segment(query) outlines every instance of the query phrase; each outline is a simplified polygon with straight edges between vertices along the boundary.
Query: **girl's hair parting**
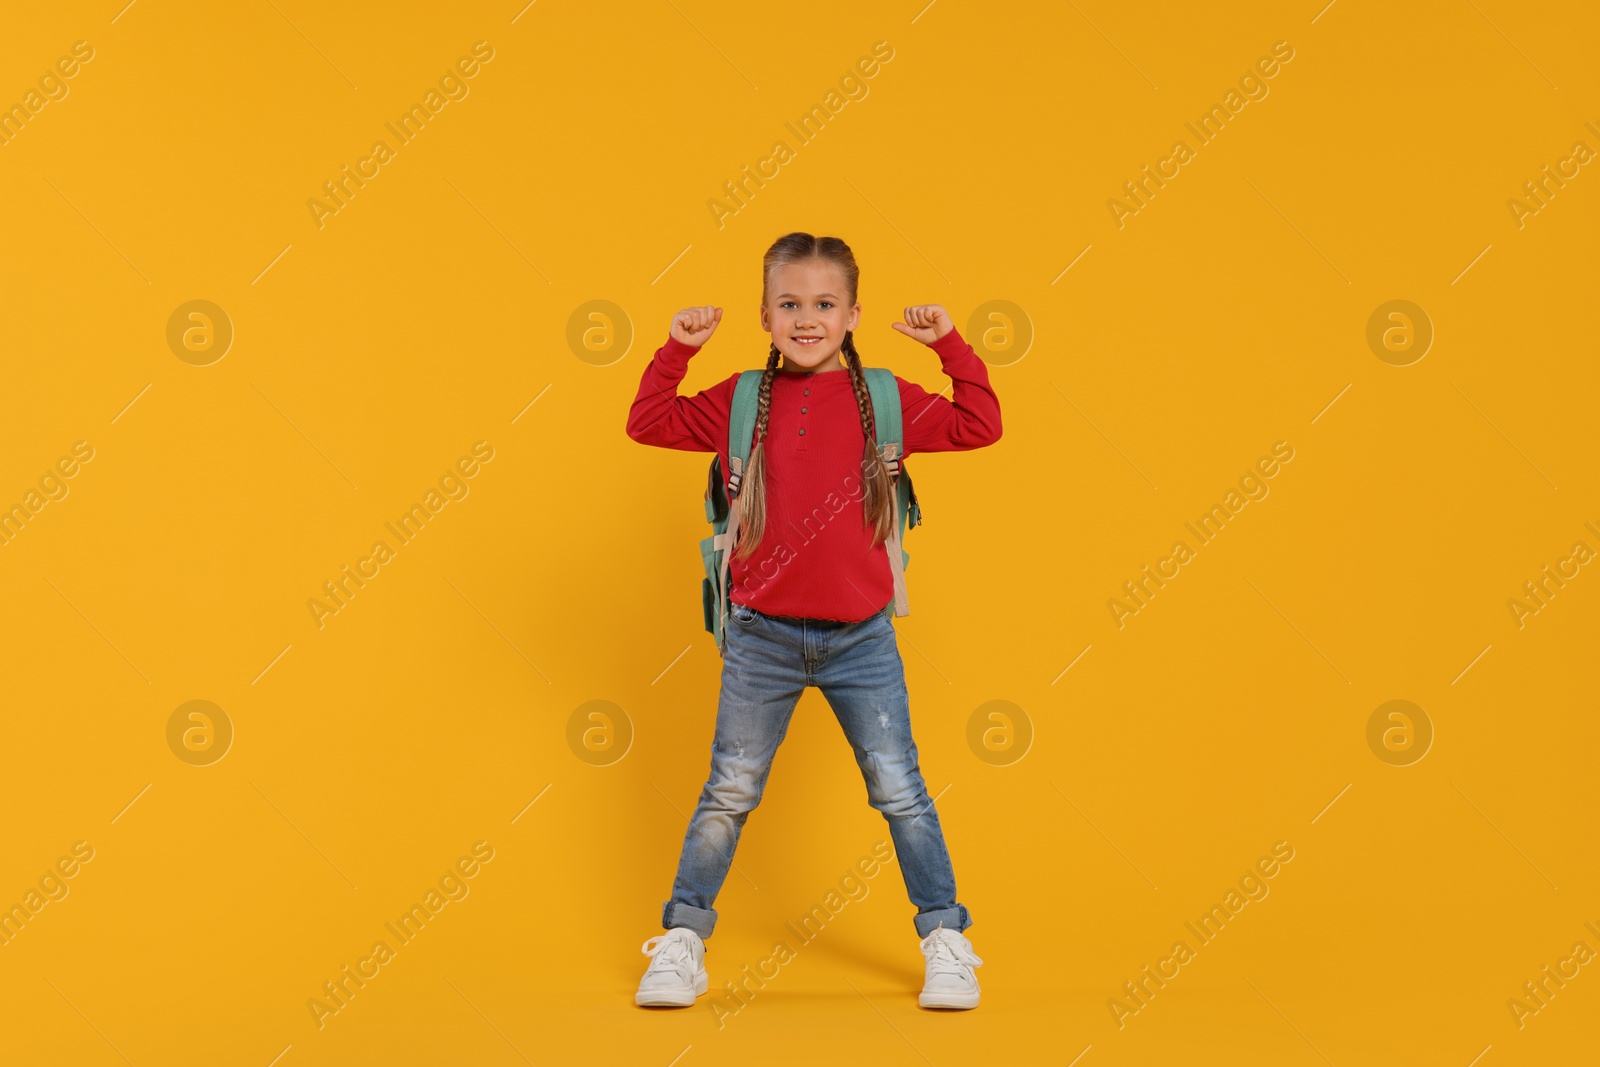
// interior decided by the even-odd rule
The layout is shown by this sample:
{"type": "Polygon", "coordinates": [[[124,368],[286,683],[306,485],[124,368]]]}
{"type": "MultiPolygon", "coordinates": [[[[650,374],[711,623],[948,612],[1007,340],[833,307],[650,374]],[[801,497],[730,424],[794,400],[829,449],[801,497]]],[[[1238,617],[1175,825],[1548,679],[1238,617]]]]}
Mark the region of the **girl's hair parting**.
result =
{"type": "MultiPolygon", "coordinates": [[[[851,332],[846,331],[842,345],[858,406],[864,438],[864,450],[861,465],[864,485],[863,510],[865,525],[873,530],[873,546],[884,542],[893,531],[895,491],[889,470],[878,449],[870,394],[851,332]]],[[[779,367],[782,354],[774,342],[760,382],[755,440],[739,491],[742,498],[741,523],[736,550],[741,560],[750,557],[762,541],[766,520],[764,440],[767,432],[772,380],[779,367]]],[[[762,303],[766,302],[773,273],[781,266],[815,260],[834,265],[843,273],[850,306],[856,302],[859,270],[850,247],[840,238],[794,232],[777,239],[764,255],[762,303]]]]}

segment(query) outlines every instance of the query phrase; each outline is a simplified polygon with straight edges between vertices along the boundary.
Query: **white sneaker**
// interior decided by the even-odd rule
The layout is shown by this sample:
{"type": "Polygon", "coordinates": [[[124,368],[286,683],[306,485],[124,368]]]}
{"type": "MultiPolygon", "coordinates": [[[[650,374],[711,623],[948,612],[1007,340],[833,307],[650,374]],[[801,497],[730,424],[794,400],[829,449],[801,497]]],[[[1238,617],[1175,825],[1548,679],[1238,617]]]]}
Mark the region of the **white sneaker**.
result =
{"type": "Polygon", "coordinates": [[[926,959],[925,985],[919,997],[919,1004],[926,1008],[970,1009],[978,1006],[980,990],[973,968],[984,963],[973,951],[971,944],[962,933],[946,928],[941,925],[920,943],[926,959]]]}
{"type": "Polygon", "coordinates": [[[697,996],[707,992],[709,981],[704,965],[705,943],[693,930],[683,927],[675,927],[663,934],[648,939],[640,950],[653,958],[640,982],[635,1001],[639,1006],[692,1006],[697,996]]]}

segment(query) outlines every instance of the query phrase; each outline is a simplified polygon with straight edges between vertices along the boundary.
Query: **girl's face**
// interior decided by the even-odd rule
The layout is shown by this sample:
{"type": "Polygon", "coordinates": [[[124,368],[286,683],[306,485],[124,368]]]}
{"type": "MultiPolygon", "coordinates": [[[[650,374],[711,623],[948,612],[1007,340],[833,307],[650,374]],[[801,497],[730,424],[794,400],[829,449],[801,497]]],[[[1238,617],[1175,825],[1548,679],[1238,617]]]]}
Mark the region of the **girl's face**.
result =
{"type": "Polygon", "coordinates": [[[768,281],[768,296],[761,308],[762,329],[771,332],[773,342],[782,355],[780,370],[828,371],[846,369],[840,353],[845,333],[854,330],[859,322],[861,306],[858,302],[844,303],[850,297],[843,272],[832,263],[816,259],[777,267],[768,281]]]}

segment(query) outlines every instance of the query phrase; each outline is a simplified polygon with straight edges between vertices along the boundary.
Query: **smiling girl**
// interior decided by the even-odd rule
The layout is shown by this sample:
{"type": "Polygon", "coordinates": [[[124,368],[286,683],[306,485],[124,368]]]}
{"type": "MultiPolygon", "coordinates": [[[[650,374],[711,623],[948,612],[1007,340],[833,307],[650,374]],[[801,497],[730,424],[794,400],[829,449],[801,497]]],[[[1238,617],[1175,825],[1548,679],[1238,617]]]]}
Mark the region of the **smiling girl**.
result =
{"type": "MultiPolygon", "coordinates": [[[[858,268],[850,248],[839,238],[792,233],[777,240],[765,254],[760,319],[772,342],[760,386],[753,448],[738,492],[743,516],[730,562],[730,614],[709,776],[687,830],[671,898],[663,905],[663,934],[649,939],[642,950],[652,957],[634,999],[642,1006],[688,1006],[709,987],[703,957],[718,914],[712,906],[729,870],[746,816],[759,804],[775,754],[804,688],[817,685],[831,706],[863,774],[870,804],[886,818],[911,903],[926,965],[922,1007],[973,1008],[980,993],[973,968],[981,963],[964,934],[972,919],[957,897],[953,870],[937,812],[926,789],[910,727],[908,692],[891,618],[896,592],[885,543],[897,521],[894,475],[878,452],[870,395],[853,337],[863,309],[857,299],[858,268]],[[826,499],[843,500],[844,510],[819,526],[814,518],[826,499]],[[799,550],[779,551],[802,528],[807,539],[799,550]],[[751,558],[784,562],[758,572],[751,558]]],[[[893,328],[934,350],[953,383],[952,399],[896,377],[903,416],[903,453],[978,449],[1001,438],[1000,409],[983,363],[939,305],[916,305],[893,328]]],[[[627,434],[638,443],[718,454],[727,472],[730,411],[738,374],[694,396],[677,395],[690,358],[708,342],[722,319],[721,307],[687,307],[672,318],[669,338],[647,366],[627,420],[627,434]]]]}

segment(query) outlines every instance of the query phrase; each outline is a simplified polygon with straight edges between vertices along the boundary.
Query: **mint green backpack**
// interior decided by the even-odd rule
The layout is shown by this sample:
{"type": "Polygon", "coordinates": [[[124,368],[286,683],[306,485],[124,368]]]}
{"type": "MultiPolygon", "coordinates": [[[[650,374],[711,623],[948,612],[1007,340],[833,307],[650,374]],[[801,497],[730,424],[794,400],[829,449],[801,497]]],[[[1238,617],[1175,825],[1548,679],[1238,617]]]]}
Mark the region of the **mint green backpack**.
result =
{"type": "MultiPolygon", "coordinates": [[[[705,498],[705,512],[715,534],[700,541],[705,577],[702,583],[702,603],[705,629],[714,636],[720,654],[725,651],[726,627],[730,604],[729,553],[737,535],[741,505],[739,485],[752,448],[762,370],[743,371],[737,383],[730,412],[729,473],[724,480],[719,456],[712,458],[705,498]]],[[[893,577],[894,601],[883,610],[899,617],[909,613],[903,570],[910,560],[902,545],[904,533],[921,523],[921,513],[909,474],[902,461],[903,442],[899,388],[892,372],[885,368],[863,368],[872,402],[878,446],[896,487],[896,520],[886,543],[893,577]]]]}

